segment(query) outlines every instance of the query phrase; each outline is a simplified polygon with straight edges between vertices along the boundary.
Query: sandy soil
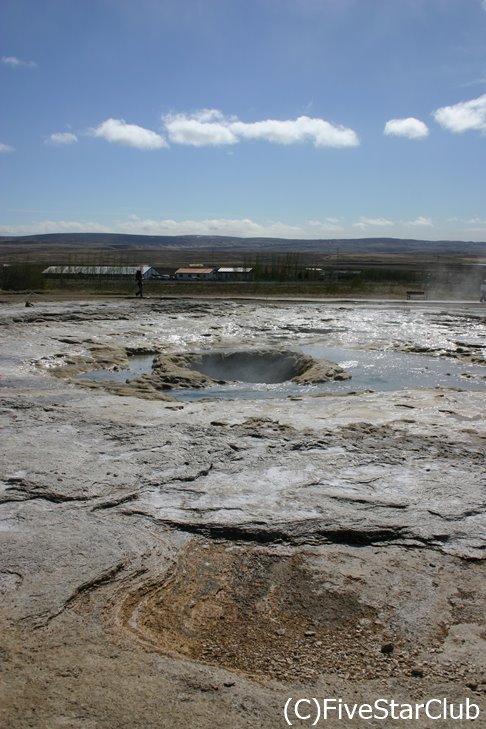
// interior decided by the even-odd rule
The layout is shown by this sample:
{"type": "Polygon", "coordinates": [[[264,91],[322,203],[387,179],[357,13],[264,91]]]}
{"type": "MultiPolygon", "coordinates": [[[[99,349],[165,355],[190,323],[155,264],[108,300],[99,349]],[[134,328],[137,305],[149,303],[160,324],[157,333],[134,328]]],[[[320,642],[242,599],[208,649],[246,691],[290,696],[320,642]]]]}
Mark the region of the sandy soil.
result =
{"type": "MultiPolygon", "coordinates": [[[[475,726],[486,726],[485,500],[486,310],[474,304],[207,301],[183,299],[158,300],[36,301],[32,307],[10,299],[0,301],[1,351],[1,418],[4,431],[0,488],[0,726],[12,729],[122,729],[176,727],[274,728],[287,726],[284,707],[293,726],[390,726],[399,723],[382,717],[296,719],[295,699],[341,699],[350,706],[392,699],[403,707],[445,698],[457,713],[466,702],[479,708],[475,726]],[[195,351],[278,351],[323,346],[366,352],[399,352],[426,357],[431,371],[439,360],[457,369],[465,387],[420,387],[405,389],[354,389],[352,378],[341,393],[306,388],[291,397],[176,400],[166,371],[163,382],[154,373],[127,383],[81,383],[75,376],[89,369],[123,369],[133,353],[148,352],[163,362],[195,351]]],[[[437,720],[438,703],[432,704],[430,718],[423,712],[409,724],[421,728],[458,726],[451,714],[437,720]]],[[[314,710],[315,703],[301,705],[301,715],[314,710]]]]}

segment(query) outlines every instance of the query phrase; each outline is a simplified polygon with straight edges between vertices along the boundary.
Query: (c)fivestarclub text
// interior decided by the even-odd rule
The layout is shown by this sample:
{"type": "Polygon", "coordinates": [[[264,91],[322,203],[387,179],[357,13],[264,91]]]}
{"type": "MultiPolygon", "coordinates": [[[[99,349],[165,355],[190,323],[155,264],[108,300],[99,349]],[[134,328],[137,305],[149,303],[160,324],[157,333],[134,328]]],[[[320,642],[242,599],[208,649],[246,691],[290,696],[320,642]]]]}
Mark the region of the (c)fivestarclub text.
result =
{"type": "Polygon", "coordinates": [[[378,720],[417,720],[421,719],[436,720],[455,720],[460,721],[477,719],[480,714],[480,708],[468,698],[460,702],[451,702],[446,698],[432,698],[422,703],[401,703],[389,698],[380,698],[371,703],[348,703],[339,698],[330,698],[318,699],[314,697],[295,699],[291,697],[286,702],[284,708],[284,718],[289,726],[293,726],[295,722],[307,722],[313,726],[328,719],[347,720],[359,719],[363,721],[378,720]]]}

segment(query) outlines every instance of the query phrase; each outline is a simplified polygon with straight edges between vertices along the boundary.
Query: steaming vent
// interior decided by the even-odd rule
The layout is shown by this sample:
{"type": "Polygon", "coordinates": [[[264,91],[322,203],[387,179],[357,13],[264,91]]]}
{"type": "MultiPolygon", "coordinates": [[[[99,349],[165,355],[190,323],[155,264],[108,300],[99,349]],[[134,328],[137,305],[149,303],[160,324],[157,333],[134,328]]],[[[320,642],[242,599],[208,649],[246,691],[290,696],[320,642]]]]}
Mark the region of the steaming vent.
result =
{"type": "Polygon", "coordinates": [[[301,374],[309,365],[309,359],[300,353],[288,351],[283,352],[275,351],[238,351],[236,352],[216,352],[194,356],[191,360],[190,366],[214,380],[270,384],[285,382],[301,374]]]}

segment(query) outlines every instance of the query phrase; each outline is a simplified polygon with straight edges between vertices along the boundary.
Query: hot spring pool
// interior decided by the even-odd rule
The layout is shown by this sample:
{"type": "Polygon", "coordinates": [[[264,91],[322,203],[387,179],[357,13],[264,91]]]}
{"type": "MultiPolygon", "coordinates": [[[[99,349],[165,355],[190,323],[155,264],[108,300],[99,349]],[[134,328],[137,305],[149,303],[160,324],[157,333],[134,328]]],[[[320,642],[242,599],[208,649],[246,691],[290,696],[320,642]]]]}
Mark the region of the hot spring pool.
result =
{"type": "MultiPolygon", "coordinates": [[[[478,365],[469,365],[454,359],[404,353],[391,350],[373,351],[332,348],[320,345],[302,346],[301,352],[318,360],[323,359],[337,363],[352,376],[351,380],[329,382],[313,385],[299,385],[285,379],[284,369],[279,370],[274,363],[269,363],[269,369],[266,373],[244,366],[244,359],[240,359],[240,370],[235,368],[225,374],[235,379],[224,383],[196,389],[176,388],[168,391],[180,401],[200,400],[210,398],[245,399],[278,398],[326,393],[342,393],[365,390],[382,391],[395,391],[404,389],[448,387],[466,390],[486,391],[486,368],[478,365]]],[[[153,355],[136,355],[129,358],[129,369],[111,370],[97,370],[78,376],[82,380],[124,382],[152,371],[153,355]]],[[[219,376],[210,357],[219,353],[204,352],[205,366],[200,369],[211,377],[219,376]]]]}

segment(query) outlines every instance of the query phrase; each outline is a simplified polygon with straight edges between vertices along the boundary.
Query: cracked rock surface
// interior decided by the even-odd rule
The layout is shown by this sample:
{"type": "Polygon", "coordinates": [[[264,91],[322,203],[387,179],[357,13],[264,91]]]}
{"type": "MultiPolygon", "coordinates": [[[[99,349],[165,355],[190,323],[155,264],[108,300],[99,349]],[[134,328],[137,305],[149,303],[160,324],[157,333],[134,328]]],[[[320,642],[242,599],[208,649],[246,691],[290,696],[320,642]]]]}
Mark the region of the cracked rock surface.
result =
{"type": "MultiPolygon", "coordinates": [[[[283,707],[289,696],[337,697],[349,702],[371,703],[380,696],[409,704],[437,697],[477,703],[485,720],[486,663],[485,497],[486,389],[480,376],[471,389],[423,388],[356,392],[350,379],[347,393],[303,391],[297,398],[179,400],[147,382],[77,385],[74,376],[87,369],[124,368],[131,353],[150,353],[156,362],[190,360],[196,351],[211,350],[227,363],[228,351],[283,352],[318,345],[414,352],[463,362],[471,351],[478,366],[485,354],[486,322],[480,306],[344,304],[338,303],[194,301],[190,300],[39,303],[27,311],[19,304],[0,306],[2,336],[0,417],[4,431],[0,493],[0,727],[131,729],[173,727],[284,727],[283,707]]],[[[333,729],[347,725],[335,717],[325,723],[333,729]]],[[[458,725],[450,720],[432,722],[437,727],[458,725]]],[[[432,721],[421,718],[414,725],[426,729],[432,721]]]]}

